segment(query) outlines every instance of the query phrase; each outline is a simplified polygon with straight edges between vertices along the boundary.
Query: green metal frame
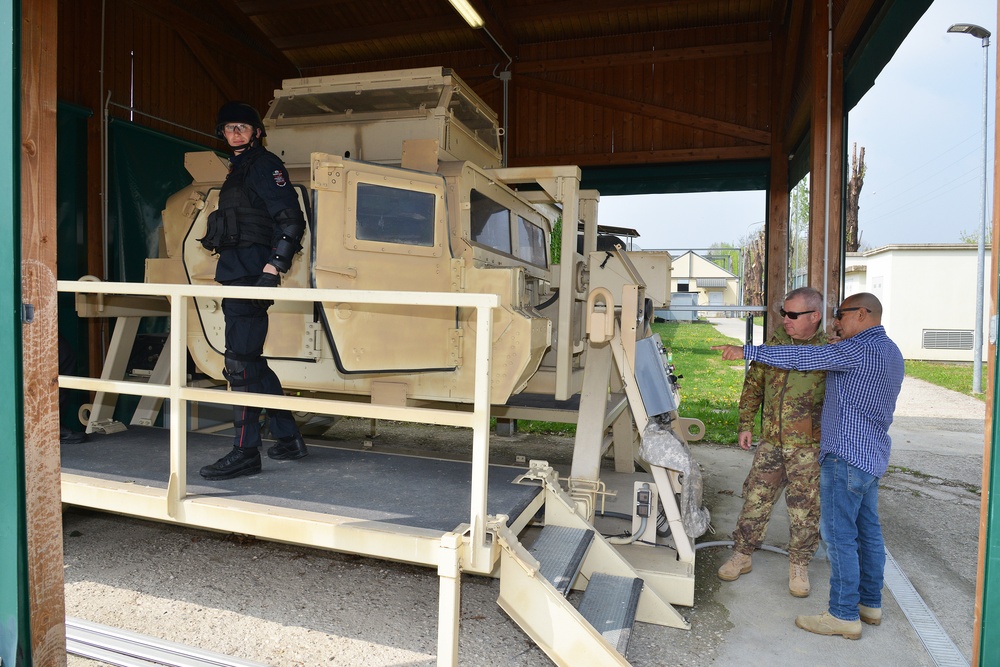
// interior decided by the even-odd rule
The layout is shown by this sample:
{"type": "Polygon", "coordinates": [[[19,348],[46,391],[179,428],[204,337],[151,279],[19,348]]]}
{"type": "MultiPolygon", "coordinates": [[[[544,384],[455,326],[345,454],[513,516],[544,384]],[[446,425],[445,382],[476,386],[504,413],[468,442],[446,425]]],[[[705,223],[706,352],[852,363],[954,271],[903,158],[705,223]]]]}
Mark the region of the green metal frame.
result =
{"type": "Polygon", "coordinates": [[[0,422],[8,427],[10,437],[0,438],[0,564],[0,646],[0,657],[5,665],[31,664],[30,621],[28,594],[26,522],[24,488],[22,368],[21,364],[20,205],[19,152],[20,120],[20,4],[9,0],[0,0],[0,75],[0,90],[7,90],[7,104],[0,104],[0,268],[0,315],[0,348],[0,386],[6,387],[11,400],[0,401],[0,422]]]}
{"type": "MultiPolygon", "coordinates": [[[[997,519],[997,506],[1000,495],[1000,479],[997,474],[998,431],[996,425],[1000,418],[996,398],[1000,393],[1000,373],[994,372],[993,403],[991,407],[993,428],[990,440],[989,472],[985,548],[985,554],[983,558],[981,611],[979,639],[979,665],[1000,665],[1000,634],[989,631],[1000,616],[1000,582],[996,581],[1000,571],[993,555],[1000,553],[1000,535],[995,524],[997,519]]],[[[1000,346],[997,346],[994,361],[994,370],[1000,363],[1000,346]]]]}

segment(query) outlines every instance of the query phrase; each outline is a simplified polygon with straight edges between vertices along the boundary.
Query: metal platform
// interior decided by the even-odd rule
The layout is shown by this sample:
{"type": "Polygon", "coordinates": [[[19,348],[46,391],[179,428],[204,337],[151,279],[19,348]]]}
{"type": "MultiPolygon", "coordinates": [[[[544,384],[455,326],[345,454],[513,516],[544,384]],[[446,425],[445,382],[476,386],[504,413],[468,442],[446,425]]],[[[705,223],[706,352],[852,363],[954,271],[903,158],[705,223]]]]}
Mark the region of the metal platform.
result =
{"type": "MultiPolygon", "coordinates": [[[[201,479],[197,470],[224,455],[231,447],[231,436],[189,433],[187,440],[187,489],[189,496],[237,501],[420,529],[442,534],[456,530],[469,519],[471,472],[469,463],[408,455],[354,450],[310,443],[308,457],[295,461],[275,461],[263,456],[261,474],[211,482],[201,479]]],[[[91,434],[87,442],[62,447],[62,472],[112,482],[166,490],[169,477],[169,431],[151,427],[132,427],[126,431],[110,434],[91,434]]],[[[489,467],[487,513],[518,518],[539,493],[539,488],[510,483],[524,468],[493,465],[489,467]]]]}

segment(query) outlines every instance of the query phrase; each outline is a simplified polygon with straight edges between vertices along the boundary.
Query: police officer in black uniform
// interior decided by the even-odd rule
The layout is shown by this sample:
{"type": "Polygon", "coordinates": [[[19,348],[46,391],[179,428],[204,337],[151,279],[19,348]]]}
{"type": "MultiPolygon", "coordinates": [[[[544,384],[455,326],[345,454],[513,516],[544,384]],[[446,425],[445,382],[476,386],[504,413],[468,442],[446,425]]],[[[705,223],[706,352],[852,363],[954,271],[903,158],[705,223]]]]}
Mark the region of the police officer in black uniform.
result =
{"type": "MultiPolygon", "coordinates": [[[[218,210],[210,215],[206,236],[201,241],[204,246],[219,255],[215,279],[223,285],[274,287],[280,285],[280,275],[289,269],[294,256],[299,250],[306,223],[297,196],[282,160],[260,143],[266,134],[258,112],[246,103],[234,101],[223,105],[217,115],[216,135],[225,140],[233,153],[230,172],[221,188],[218,210]]],[[[225,376],[232,390],[282,395],[283,391],[278,378],[262,356],[268,329],[268,311],[271,301],[223,298],[222,305],[225,322],[225,376]]],[[[200,470],[201,477],[211,480],[227,479],[261,472],[261,408],[234,406],[234,448],[224,457],[200,470]]],[[[266,451],[271,459],[298,459],[307,455],[307,448],[290,412],[268,408],[271,435],[278,441],[266,451]]]]}

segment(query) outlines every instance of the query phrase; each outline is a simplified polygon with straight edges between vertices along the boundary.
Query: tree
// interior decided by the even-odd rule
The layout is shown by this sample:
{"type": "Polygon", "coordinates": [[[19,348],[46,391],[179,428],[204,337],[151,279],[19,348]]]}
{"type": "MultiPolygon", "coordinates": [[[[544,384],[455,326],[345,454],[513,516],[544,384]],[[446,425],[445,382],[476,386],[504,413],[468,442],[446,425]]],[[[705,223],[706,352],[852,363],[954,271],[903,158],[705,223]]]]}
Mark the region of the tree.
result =
{"type": "Polygon", "coordinates": [[[743,284],[743,301],[744,305],[760,306],[764,305],[765,251],[766,253],[765,232],[762,226],[755,234],[744,238],[741,243],[743,250],[740,264],[743,284]]]}
{"type": "Polygon", "coordinates": [[[552,229],[550,241],[550,264],[559,264],[561,261],[562,217],[560,216],[556,221],[552,229]]]}
{"type": "Polygon", "coordinates": [[[810,186],[808,174],[792,188],[790,193],[788,255],[788,265],[787,288],[795,288],[806,284],[806,277],[808,273],[810,204],[810,186]]]}
{"type": "MultiPolygon", "coordinates": [[[[962,229],[959,233],[960,242],[964,243],[977,244],[978,246],[978,230],[970,232],[964,229],[962,229]]],[[[988,224],[986,229],[985,244],[992,244],[992,229],[988,224]]]]}
{"type": "Polygon", "coordinates": [[[738,272],[738,268],[740,264],[740,247],[728,242],[715,242],[710,245],[707,259],[724,269],[734,274],[738,272]]]}
{"type": "Polygon", "coordinates": [[[859,227],[859,199],[866,171],[864,160],[865,149],[862,145],[859,156],[857,149],[857,143],[852,146],[851,175],[847,185],[846,206],[845,248],[847,252],[857,252],[861,244],[861,235],[859,227]]]}

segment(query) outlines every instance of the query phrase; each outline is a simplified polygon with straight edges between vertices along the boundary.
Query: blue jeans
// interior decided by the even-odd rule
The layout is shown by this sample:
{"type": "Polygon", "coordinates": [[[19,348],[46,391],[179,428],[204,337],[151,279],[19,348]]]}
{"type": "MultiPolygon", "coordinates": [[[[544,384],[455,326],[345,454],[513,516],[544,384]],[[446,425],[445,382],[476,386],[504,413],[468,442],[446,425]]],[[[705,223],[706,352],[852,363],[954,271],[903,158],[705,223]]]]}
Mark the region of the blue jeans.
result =
{"type": "Polygon", "coordinates": [[[834,617],[848,621],[859,620],[858,604],[880,609],[885,559],[885,548],[878,516],[878,478],[853,466],[835,455],[827,454],[821,463],[820,482],[821,511],[820,530],[827,549],[831,570],[829,611],[834,617]]]}

